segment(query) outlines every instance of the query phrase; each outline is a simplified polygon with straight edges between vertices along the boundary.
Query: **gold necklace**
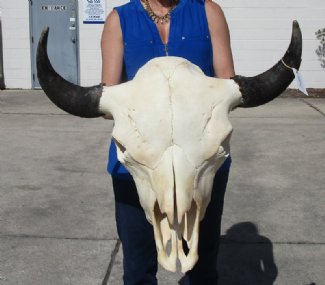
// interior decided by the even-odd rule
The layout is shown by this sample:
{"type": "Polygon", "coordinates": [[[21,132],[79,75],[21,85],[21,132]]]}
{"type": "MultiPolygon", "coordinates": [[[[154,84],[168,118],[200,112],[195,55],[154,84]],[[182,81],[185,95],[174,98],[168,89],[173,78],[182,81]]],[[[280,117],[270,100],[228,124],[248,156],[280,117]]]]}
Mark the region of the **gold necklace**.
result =
{"type": "Polygon", "coordinates": [[[160,16],[153,12],[153,11],[150,5],[149,0],[145,0],[143,3],[143,6],[145,10],[148,14],[151,19],[156,23],[164,24],[169,22],[171,15],[170,15],[172,10],[175,9],[176,6],[171,7],[167,13],[165,15],[161,16],[160,16]]]}

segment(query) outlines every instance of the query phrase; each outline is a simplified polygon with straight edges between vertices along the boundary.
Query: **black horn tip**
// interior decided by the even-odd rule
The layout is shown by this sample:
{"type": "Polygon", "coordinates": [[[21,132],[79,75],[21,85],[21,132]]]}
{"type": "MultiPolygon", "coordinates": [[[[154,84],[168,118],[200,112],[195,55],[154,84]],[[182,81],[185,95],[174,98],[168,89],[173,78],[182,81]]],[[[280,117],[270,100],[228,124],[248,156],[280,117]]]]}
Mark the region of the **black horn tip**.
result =
{"type": "Polygon", "coordinates": [[[43,28],[45,29],[42,30],[41,38],[44,37],[46,37],[47,39],[49,31],[49,26],[47,26],[43,28]]]}
{"type": "Polygon", "coordinates": [[[43,89],[47,87],[48,77],[53,77],[59,76],[53,68],[47,54],[47,46],[48,42],[49,28],[47,25],[42,31],[38,44],[37,49],[36,63],[37,65],[37,74],[39,81],[40,84],[43,89]]]}
{"type": "Polygon", "coordinates": [[[48,50],[47,49],[48,36],[49,32],[49,27],[47,27],[49,26],[45,27],[42,31],[39,42],[38,47],[38,51],[37,49],[38,55],[40,51],[41,52],[44,54],[44,51],[48,50]]]}
{"type": "Polygon", "coordinates": [[[285,54],[282,59],[284,63],[290,67],[294,68],[298,70],[300,67],[302,55],[302,35],[300,27],[298,21],[294,20],[292,26],[292,35],[290,44],[285,54]]]}

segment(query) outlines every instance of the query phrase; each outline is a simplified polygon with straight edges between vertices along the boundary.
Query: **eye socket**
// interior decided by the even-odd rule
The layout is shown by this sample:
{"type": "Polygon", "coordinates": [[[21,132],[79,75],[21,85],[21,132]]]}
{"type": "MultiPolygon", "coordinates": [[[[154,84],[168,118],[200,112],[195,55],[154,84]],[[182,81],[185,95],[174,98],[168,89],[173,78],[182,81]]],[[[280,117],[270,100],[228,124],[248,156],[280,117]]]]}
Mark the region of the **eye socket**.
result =
{"type": "Polygon", "coordinates": [[[121,152],[122,153],[124,154],[126,150],[126,149],[119,141],[114,138],[113,139],[117,147],[121,152]]]}

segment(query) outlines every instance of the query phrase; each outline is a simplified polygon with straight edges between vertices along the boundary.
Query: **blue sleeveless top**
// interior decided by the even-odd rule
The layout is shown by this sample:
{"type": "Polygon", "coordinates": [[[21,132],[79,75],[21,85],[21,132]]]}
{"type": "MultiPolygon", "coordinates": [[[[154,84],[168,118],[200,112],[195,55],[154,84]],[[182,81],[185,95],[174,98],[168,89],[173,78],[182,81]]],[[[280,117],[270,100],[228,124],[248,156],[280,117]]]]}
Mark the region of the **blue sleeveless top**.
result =
{"type": "MultiPolygon", "coordinates": [[[[176,7],[171,13],[169,38],[166,44],[163,43],[157,28],[155,24],[144,9],[140,0],[131,0],[131,2],[115,8],[119,16],[124,45],[124,64],[127,80],[131,80],[142,66],[150,60],[156,57],[167,56],[177,56],[185,58],[201,68],[204,73],[208,76],[214,76],[212,47],[206,14],[205,11],[204,0],[181,0],[176,7]]],[[[117,160],[116,147],[115,143],[112,141],[109,152],[108,172],[114,177],[131,179],[132,177],[123,165],[117,160]]]]}

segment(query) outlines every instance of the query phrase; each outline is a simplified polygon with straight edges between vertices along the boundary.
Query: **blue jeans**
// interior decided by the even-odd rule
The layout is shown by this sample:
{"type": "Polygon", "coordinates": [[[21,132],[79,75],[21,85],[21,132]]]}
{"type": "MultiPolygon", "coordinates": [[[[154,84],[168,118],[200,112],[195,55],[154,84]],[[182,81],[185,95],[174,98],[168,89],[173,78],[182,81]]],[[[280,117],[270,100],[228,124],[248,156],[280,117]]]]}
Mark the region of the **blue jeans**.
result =
{"type": "MultiPolygon", "coordinates": [[[[124,285],[153,285],[157,284],[156,274],[157,272],[157,255],[152,225],[147,221],[143,210],[140,205],[135,184],[133,180],[124,180],[113,177],[113,184],[116,206],[116,219],[118,234],[122,244],[123,250],[124,285]]],[[[198,251],[199,259],[194,268],[186,273],[184,277],[184,283],[189,285],[204,284],[213,285],[217,284],[218,275],[217,270],[217,259],[219,243],[221,223],[221,219],[223,208],[224,196],[228,179],[229,169],[223,169],[218,171],[214,179],[211,201],[206,211],[205,216],[200,225],[200,234],[198,251]]]]}

